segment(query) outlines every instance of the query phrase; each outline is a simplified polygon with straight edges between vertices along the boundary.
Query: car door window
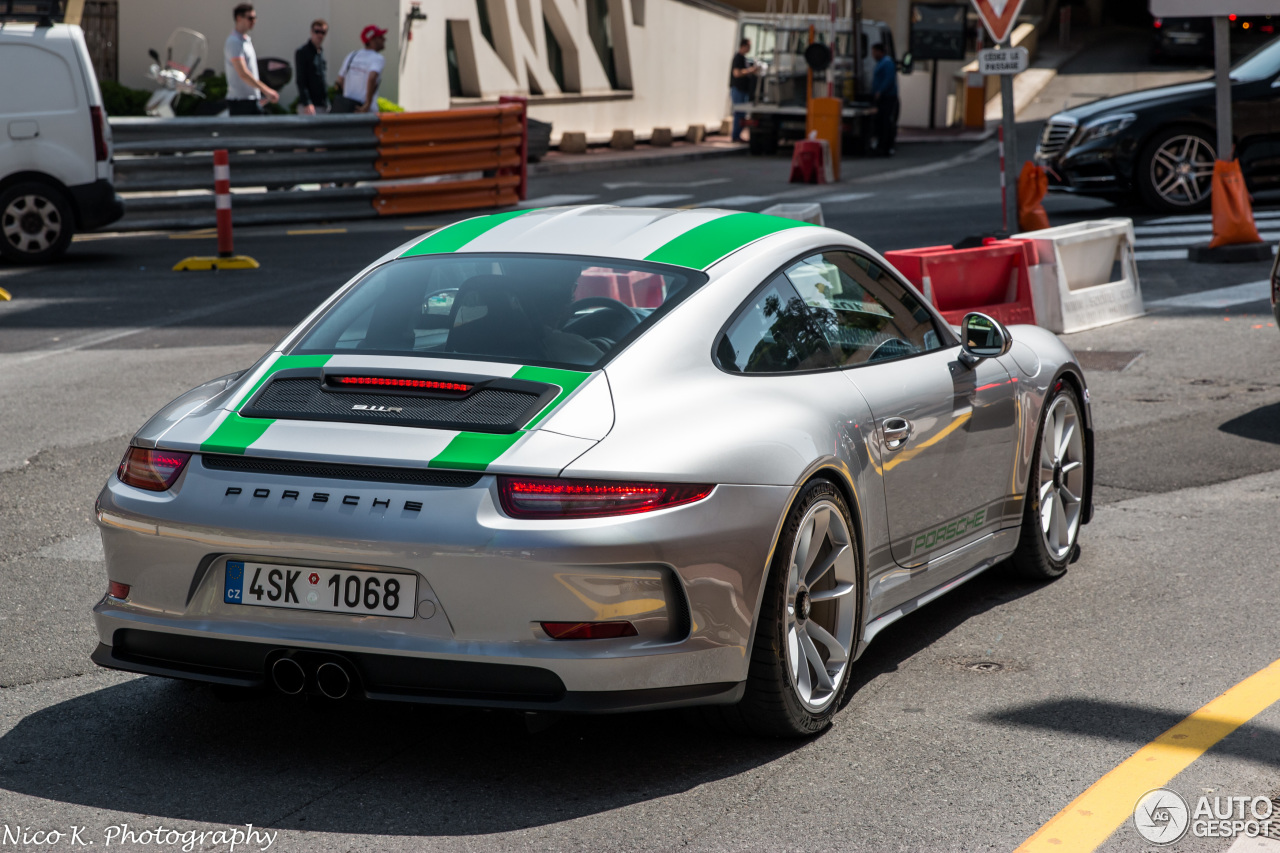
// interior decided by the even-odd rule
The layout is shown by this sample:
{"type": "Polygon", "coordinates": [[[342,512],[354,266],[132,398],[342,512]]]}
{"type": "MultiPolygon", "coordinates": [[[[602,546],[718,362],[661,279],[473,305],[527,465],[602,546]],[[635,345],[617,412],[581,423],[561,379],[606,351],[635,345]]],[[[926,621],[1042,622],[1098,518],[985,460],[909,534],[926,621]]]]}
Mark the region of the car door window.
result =
{"type": "Polygon", "coordinates": [[[784,273],[809,311],[811,322],[822,330],[836,364],[843,367],[919,354],[941,348],[942,342],[932,316],[916,296],[900,283],[883,267],[869,258],[851,252],[826,252],[805,258],[788,267],[784,273]]]}
{"type": "Polygon", "coordinates": [[[806,305],[784,275],[779,274],[749,300],[730,324],[717,345],[716,354],[721,366],[726,370],[743,373],[772,373],[814,370],[834,367],[835,363],[818,318],[806,305]]]}

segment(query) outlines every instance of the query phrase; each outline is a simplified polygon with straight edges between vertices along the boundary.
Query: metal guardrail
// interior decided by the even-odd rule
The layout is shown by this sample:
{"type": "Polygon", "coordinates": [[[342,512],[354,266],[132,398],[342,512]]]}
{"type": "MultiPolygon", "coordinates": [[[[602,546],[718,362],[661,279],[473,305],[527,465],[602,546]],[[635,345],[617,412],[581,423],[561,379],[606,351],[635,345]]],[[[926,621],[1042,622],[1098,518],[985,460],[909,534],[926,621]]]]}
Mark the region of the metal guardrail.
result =
{"type": "Polygon", "coordinates": [[[229,151],[232,188],[266,187],[266,191],[234,193],[235,222],[242,224],[308,222],[513,205],[526,195],[527,122],[522,98],[496,106],[435,112],[358,115],[231,117],[159,119],[125,118],[111,120],[116,187],[125,197],[125,217],[112,227],[121,230],[206,227],[214,224],[213,150],[229,151]],[[295,189],[301,185],[319,185],[320,189],[295,189]]]}

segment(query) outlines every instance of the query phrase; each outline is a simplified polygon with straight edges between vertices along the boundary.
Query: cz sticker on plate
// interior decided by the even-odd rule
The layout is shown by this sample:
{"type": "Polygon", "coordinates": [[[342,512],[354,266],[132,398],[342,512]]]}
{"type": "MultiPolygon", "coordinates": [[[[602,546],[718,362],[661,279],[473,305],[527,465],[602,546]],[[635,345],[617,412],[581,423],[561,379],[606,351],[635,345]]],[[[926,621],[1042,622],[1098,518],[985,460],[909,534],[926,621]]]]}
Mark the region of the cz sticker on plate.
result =
{"type": "Polygon", "coordinates": [[[417,598],[417,575],[387,572],[342,570],[258,563],[227,560],[225,574],[224,603],[364,615],[373,615],[411,618],[415,615],[417,598]]]}

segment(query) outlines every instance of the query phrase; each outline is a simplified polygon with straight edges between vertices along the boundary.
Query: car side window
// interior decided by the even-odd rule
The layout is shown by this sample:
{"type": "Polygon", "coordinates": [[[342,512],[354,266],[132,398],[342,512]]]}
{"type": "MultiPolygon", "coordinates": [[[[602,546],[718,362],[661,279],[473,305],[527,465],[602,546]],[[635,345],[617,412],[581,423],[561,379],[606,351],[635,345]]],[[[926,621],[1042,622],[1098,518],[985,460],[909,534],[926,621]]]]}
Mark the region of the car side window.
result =
{"type": "Polygon", "coordinates": [[[752,297],[733,320],[717,344],[716,356],[725,370],[743,373],[773,373],[815,370],[834,367],[835,363],[821,326],[784,275],[780,274],[752,297]]]}
{"type": "Polygon", "coordinates": [[[811,313],[813,320],[822,330],[836,364],[843,367],[913,355],[941,348],[942,342],[931,315],[918,298],[881,266],[867,257],[850,252],[829,251],[802,259],[787,268],[785,274],[811,313]]]}

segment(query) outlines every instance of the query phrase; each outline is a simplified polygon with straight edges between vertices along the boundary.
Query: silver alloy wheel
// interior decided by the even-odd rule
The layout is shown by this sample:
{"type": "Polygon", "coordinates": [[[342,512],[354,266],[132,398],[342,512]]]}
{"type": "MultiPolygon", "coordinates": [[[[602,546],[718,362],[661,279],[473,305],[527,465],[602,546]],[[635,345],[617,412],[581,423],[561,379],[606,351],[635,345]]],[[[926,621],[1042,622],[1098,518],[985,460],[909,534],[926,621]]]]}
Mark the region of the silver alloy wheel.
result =
{"type": "Polygon", "coordinates": [[[1040,529],[1048,552],[1054,561],[1062,561],[1074,546],[1079,528],[1085,484],[1084,447],[1079,415],[1073,400],[1065,394],[1055,399],[1045,419],[1040,444],[1039,475],[1040,529]]]}
{"type": "Polygon", "coordinates": [[[1215,155],[1214,149],[1207,141],[1193,134],[1181,134],[1168,139],[1155,151],[1150,164],[1151,185],[1162,200],[1173,206],[1188,207],[1198,204],[1210,193],[1215,155]]]}
{"type": "Polygon", "coordinates": [[[814,504],[801,520],[793,543],[786,595],[786,653],[791,679],[801,703],[811,712],[820,712],[833,701],[845,676],[852,650],[856,605],[855,595],[857,563],[848,526],[840,509],[832,502],[824,500],[814,504]]]}
{"type": "Polygon", "coordinates": [[[28,254],[37,254],[48,249],[56,243],[63,229],[63,221],[56,205],[48,197],[32,194],[14,197],[0,216],[0,230],[5,241],[19,251],[28,254]]]}

